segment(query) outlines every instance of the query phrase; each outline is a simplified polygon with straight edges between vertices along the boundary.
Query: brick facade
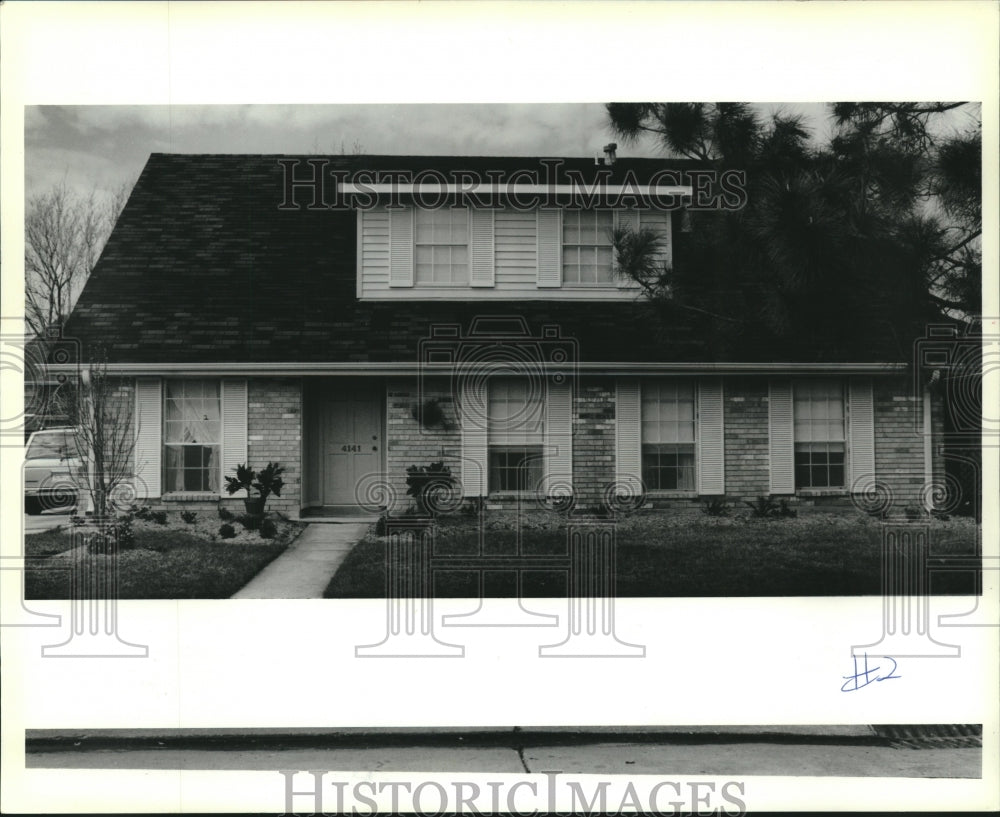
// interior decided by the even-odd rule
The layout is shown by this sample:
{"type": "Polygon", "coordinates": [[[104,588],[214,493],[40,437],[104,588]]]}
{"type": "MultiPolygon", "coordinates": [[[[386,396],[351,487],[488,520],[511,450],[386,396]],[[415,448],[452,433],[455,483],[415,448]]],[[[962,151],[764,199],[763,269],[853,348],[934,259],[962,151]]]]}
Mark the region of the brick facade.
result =
{"type": "Polygon", "coordinates": [[[735,501],[744,500],[750,501],[769,492],[768,384],[765,378],[727,378],[724,382],[725,488],[727,497],[735,501]]]}
{"type": "MultiPolygon", "coordinates": [[[[406,494],[406,467],[444,461],[459,480],[463,479],[462,446],[457,404],[448,378],[425,380],[422,392],[417,378],[394,377],[384,380],[386,421],[384,470],[394,498],[393,511],[404,511],[412,502],[406,494]],[[445,422],[429,426],[418,419],[418,405],[435,401],[445,422]]],[[[256,467],[274,459],[285,466],[283,496],[269,499],[269,508],[295,517],[302,506],[303,394],[301,378],[250,378],[248,382],[248,459],[256,467]]],[[[921,507],[926,479],[922,429],[923,401],[911,393],[906,377],[873,378],[876,471],[879,482],[887,486],[893,498],[892,513],[901,514],[909,507],[921,507]]],[[[724,384],[725,484],[727,501],[751,500],[769,493],[768,383],[766,377],[726,377],[724,384]]],[[[610,377],[582,377],[574,389],[572,439],[574,484],[577,508],[589,510],[601,505],[615,480],[616,464],[615,380],[610,377]]],[[[795,501],[803,507],[853,507],[846,490],[830,490],[823,496],[798,496],[795,501]]],[[[679,512],[698,510],[699,501],[690,497],[651,496],[650,506],[679,512]]],[[[935,433],[941,431],[943,410],[939,397],[932,408],[935,433]]],[[[944,470],[939,446],[933,446],[933,473],[938,479],[944,470]]],[[[512,497],[490,498],[490,507],[512,507],[512,497]]],[[[234,511],[242,507],[239,500],[221,500],[234,511]]],[[[218,502],[198,502],[190,506],[210,508],[218,502]]],[[[177,502],[165,502],[165,506],[177,507],[177,502]]]]}
{"type": "Polygon", "coordinates": [[[875,466],[877,480],[887,486],[892,496],[891,513],[903,513],[906,508],[922,509],[922,490],[925,483],[924,439],[922,431],[923,415],[923,399],[918,395],[914,395],[909,383],[903,378],[874,379],[873,392],[875,404],[875,466]]]}
{"type": "Polygon", "coordinates": [[[302,490],[302,383],[300,379],[278,378],[265,379],[251,378],[248,382],[248,459],[251,467],[258,469],[273,461],[284,466],[282,497],[271,496],[267,502],[267,510],[276,510],[293,517],[297,517],[301,506],[302,490]]]}
{"type": "Polygon", "coordinates": [[[446,378],[424,380],[422,393],[417,378],[391,378],[386,383],[386,404],[387,414],[386,447],[387,451],[385,463],[388,481],[396,499],[395,510],[405,510],[413,501],[406,494],[406,468],[412,465],[428,465],[433,462],[444,461],[457,479],[462,480],[463,476],[461,457],[461,434],[457,416],[457,406],[446,378]],[[417,420],[413,413],[421,402],[437,401],[444,419],[444,424],[428,427],[417,420]]]}
{"type": "Polygon", "coordinates": [[[575,391],[573,418],[573,435],[572,442],[574,491],[578,508],[592,508],[603,503],[606,490],[616,479],[615,445],[615,384],[613,379],[596,379],[582,378],[575,391]]]}

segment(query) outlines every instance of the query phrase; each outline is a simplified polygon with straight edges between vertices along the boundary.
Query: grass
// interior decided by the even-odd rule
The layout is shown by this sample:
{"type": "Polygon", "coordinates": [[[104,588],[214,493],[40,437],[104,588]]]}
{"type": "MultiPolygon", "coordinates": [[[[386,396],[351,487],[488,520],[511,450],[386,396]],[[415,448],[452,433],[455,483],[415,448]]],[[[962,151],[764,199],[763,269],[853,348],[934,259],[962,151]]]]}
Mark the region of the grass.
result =
{"type": "MultiPolygon", "coordinates": [[[[230,597],[287,548],[303,527],[296,523],[278,522],[279,534],[273,541],[257,538],[252,542],[214,541],[205,533],[181,529],[172,525],[164,526],[134,522],[135,546],[118,554],[118,599],[213,599],[230,597]]],[[[102,566],[109,557],[97,555],[81,554],[75,550],[71,531],[49,531],[25,536],[25,599],[69,599],[71,578],[77,558],[82,559],[81,567],[102,566]]]]}
{"type": "MultiPolygon", "coordinates": [[[[882,523],[867,517],[817,514],[788,520],[752,520],[747,517],[729,518],[688,517],[679,519],[656,514],[640,514],[619,522],[617,532],[616,594],[623,597],[820,596],[881,595],[881,555],[882,523]]],[[[324,592],[326,598],[375,598],[385,596],[385,539],[370,533],[350,552],[324,592]]],[[[975,552],[978,531],[971,520],[957,519],[947,522],[930,520],[930,558],[975,552]]],[[[446,565],[445,556],[473,556],[479,547],[475,527],[465,520],[447,519],[437,526],[434,550],[435,567],[446,565]]],[[[479,571],[451,569],[434,571],[434,594],[439,597],[478,597],[479,571]]],[[[521,594],[526,597],[557,597],[567,595],[566,571],[553,569],[523,571],[521,594]]],[[[524,531],[522,553],[539,556],[566,554],[565,528],[539,527],[524,531]]],[[[516,554],[515,531],[502,525],[491,527],[488,521],[483,554],[496,555],[516,554]]],[[[969,574],[949,573],[932,578],[931,593],[975,593],[969,574]]],[[[517,596],[513,570],[507,569],[507,577],[486,582],[484,594],[496,597],[517,596]]]]}

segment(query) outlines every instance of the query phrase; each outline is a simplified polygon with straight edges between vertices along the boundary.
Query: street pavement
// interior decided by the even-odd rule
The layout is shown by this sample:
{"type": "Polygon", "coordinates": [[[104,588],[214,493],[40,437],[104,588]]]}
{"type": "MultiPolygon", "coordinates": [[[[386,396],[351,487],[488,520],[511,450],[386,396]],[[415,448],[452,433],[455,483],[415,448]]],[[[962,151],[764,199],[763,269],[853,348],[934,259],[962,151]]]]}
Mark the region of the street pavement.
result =
{"type": "Polygon", "coordinates": [[[72,514],[63,512],[63,513],[46,512],[38,515],[32,515],[24,514],[24,534],[32,534],[42,532],[64,525],[68,525],[72,514]]]}
{"type": "Polygon", "coordinates": [[[198,730],[98,730],[82,733],[34,730],[28,734],[26,763],[29,768],[239,770],[318,769],[349,771],[608,774],[751,775],[935,778],[981,778],[983,752],[974,739],[950,748],[901,748],[868,726],[682,727],[563,729],[538,728],[413,730],[198,730]]]}

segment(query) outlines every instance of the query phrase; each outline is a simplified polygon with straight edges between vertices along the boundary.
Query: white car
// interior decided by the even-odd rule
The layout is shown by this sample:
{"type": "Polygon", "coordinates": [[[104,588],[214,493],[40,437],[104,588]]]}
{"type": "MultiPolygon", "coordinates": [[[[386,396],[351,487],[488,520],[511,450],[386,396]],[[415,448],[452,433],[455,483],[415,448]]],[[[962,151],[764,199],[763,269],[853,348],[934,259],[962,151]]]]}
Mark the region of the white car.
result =
{"type": "Polygon", "coordinates": [[[76,428],[65,427],[42,430],[32,433],[27,442],[24,469],[24,491],[25,513],[37,514],[46,510],[67,511],[75,508],[82,491],[83,482],[81,473],[84,466],[79,454],[76,428]]]}

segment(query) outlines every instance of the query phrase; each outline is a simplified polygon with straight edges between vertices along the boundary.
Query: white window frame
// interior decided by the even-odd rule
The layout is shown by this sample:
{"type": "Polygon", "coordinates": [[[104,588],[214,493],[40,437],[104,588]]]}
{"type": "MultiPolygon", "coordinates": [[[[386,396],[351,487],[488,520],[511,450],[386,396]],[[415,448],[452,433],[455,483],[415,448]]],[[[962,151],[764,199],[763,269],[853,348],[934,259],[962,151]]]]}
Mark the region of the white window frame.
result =
{"type": "MultiPolygon", "coordinates": [[[[162,405],[162,420],[160,448],[162,460],[161,465],[163,494],[183,494],[192,493],[218,495],[223,488],[224,424],[223,389],[221,380],[213,378],[180,378],[178,379],[166,379],[163,384],[161,397],[162,405]],[[179,385],[188,384],[193,382],[212,383],[217,387],[218,413],[218,433],[216,441],[212,443],[186,443],[169,441],[167,432],[168,416],[167,406],[170,399],[178,399],[170,396],[171,389],[179,385]],[[208,487],[193,489],[183,487],[179,489],[170,487],[172,483],[168,478],[169,468],[167,451],[171,448],[196,447],[212,447],[216,448],[214,469],[217,485],[213,489],[210,478],[208,487]]],[[[185,470],[182,457],[181,472],[185,470]]]]}
{"type": "Polygon", "coordinates": [[[699,480],[699,434],[698,383],[690,380],[682,379],[661,381],[648,379],[641,381],[639,388],[639,447],[640,465],[643,481],[649,493],[653,495],[697,495],[699,480]],[[683,420],[684,423],[690,422],[692,430],[692,441],[684,441],[651,443],[647,441],[645,430],[646,425],[645,408],[651,387],[655,384],[659,388],[666,385],[684,386],[690,389],[692,412],[691,421],[683,420]],[[690,487],[663,488],[653,487],[646,481],[647,466],[645,449],[647,445],[671,445],[679,447],[689,445],[692,459],[690,487]]]}
{"type": "MultiPolygon", "coordinates": [[[[840,379],[824,379],[822,380],[795,380],[792,385],[792,427],[793,449],[793,475],[795,491],[804,493],[832,491],[841,492],[849,489],[848,481],[850,472],[849,453],[849,402],[847,385],[840,379]],[[799,404],[804,401],[800,396],[804,387],[818,384],[835,386],[840,392],[840,432],[839,439],[832,438],[829,434],[823,435],[823,439],[812,439],[813,435],[811,431],[807,440],[801,438],[797,428],[802,422],[799,417],[799,404]],[[839,445],[843,456],[842,462],[839,466],[842,476],[841,482],[837,484],[815,485],[803,485],[799,479],[800,464],[799,455],[804,451],[819,451],[812,446],[824,446],[827,454],[826,472],[829,483],[831,465],[829,461],[830,446],[839,445]]],[[[824,416],[823,420],[828,430],[830,424],[830,419],[824,416]]],[[[809,422],[811,428],[816,427],[811,416],[809,422]]],[[[810,469],[810,483],[812,465],[811,461],[805,467],[810,469]]],[[[811,405],[815,404],[816,400],[810,400],[811,405]]],[[[828,402],[830,397],[823,398],[828,402]]]]}
{"type": "MultiPolygon", "coordinates": [[[[612,232],[615,226],[616,210],[612,208],[568,209],[563,211],[559,229],[561,283],[563,288],[613,289],[617,286],[614,268],[614,247],[612,239],[612,232]],[[577,227],[581,229],[579,222],[585,214],[594,214],[595,218],[599,212],[609,215],[610,223],[604,236],[609,256],[605,280],[589,281],[567,281],[567,271],[566,252],[567,248],[575,248],[581,252],[585,250],[594,251],[605,248],[605,243],[594,243],[566,242],[567,217],[578,218],[577,227]]],[[[582,264],[578,261],[576,267],[578,274],[582,264]]],[[[601,231],[595,224],[595,230],[601,231]]]]}
{"type": "MultiPolygon", "coordinates": [[[[545,472],[545,439],[547,395],[543,384],[541,394],[536,396],[531,393],[532,381],[525,377],[491,377],[487,384],[486,396],[487,404],[486,463],[486,487],[489,496],[508,496],[518,494],[531,494],[535,486],[526,486],[522,488],[502,488],[494,485],[493,474],[493,453],[520,449],[531,449],[537,453],[537,476],[544,480],[545,472]],[[502,384],[508,384],[512,382],[526,383],[526,391],[524,404],[528,404],[535,396],[536,408],[526,413],[527,417],[534,421],[535,428],[529,432],[513,434],[514,439],[509,439],[508,433],[498,429],[495,423],[495,390],[502,384]],[[521,436],[532,437],[537,439],[521,440],[521,436]]],[[[511,401],[508,394],[504,399],[509,405],[511,401]]],[[[534,466],[530,470],[536,470],[534,466]]]]}
{"type": "MultiPolygon", "coordinates": [[[[472,246],[471,235],[472,215],[469,207],[458,207],[424,208],[414,205],[413,210],[413,286],[421,288],[471,288],[472,246]],[[431,281],[421,280],[418,271],[420,264],[418,257],[421,247],[439,248],[447,247],[453,249],[457,247],[464,247],[466,253],[465,272],[464,279],[460,281],[431,281]],[[460,212],[465,214],[465,241],[458,243],[453,242],[425,241],[420,241],[420,222],[421,214],[435,213],[443,210],[452,215],[460,212]]],[[[452,264],[449,269],[454,269],[452,264]]]]}

